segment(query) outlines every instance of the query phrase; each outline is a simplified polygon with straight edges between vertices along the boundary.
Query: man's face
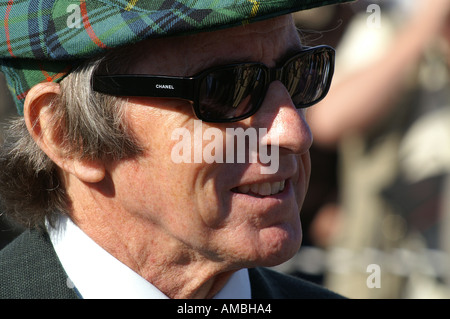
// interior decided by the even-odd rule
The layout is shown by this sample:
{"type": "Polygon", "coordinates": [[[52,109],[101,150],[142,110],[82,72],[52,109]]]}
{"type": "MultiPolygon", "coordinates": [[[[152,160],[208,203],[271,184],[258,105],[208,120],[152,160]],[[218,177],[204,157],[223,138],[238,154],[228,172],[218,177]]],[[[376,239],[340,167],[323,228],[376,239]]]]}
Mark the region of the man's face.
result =
{"type": "MultiPolygon", "coordinates": [[[[189,255],[237,267],[268,266],[280,263],[291,257],[299,248],[302,234],[299,214],[307,189],[310,172],[309,148],[312,142],[312,137],[303,111],[295,108],[286,89],[279,81],[271,83],[260,110],[250,118],[234,123],[201,123],[202,133],[211,128],[219,129],[225,137],[226,129],[253,128],[258,132],[262,129],[268,129],[263,141],[270,147],[277,147],[279,154],[277,171],[270,174],[261,174],[262,163],[206,162],[203,157],[200,163],[194,161],[194,154],[205,149],[213,141],[204,139],[200,147],[194,143],[194,127],[198,124],[189,103],[181,100],[154,98],[131,98],[126,107],[128,121],[138,140],[145,148],[144,154],[138,158],[117,163],[111,171],[117,203],[127,212],[158,231],[152,233],[149,243],[158,238],[164,239],[168,247],[182,247],[189,255]],[[175,163],[172,152],[181,138],[172,139],[172,135],[177,128],[190,133],[192,161],[188,163],[175,163]],[[285,183],[284,189],[278,190],[281,183],[285,183]],[[268,189],[275,194],[266,195],[268,189]]],[[[236,62],[261,62],[271,67],[288,55],[301,49],[299,38],[290,16],[226,30],[183,37],[148,41],[139,48],[142,59],[134,61],[130,73],[181,76],[190,76],[209,67],[236,62]]]]}

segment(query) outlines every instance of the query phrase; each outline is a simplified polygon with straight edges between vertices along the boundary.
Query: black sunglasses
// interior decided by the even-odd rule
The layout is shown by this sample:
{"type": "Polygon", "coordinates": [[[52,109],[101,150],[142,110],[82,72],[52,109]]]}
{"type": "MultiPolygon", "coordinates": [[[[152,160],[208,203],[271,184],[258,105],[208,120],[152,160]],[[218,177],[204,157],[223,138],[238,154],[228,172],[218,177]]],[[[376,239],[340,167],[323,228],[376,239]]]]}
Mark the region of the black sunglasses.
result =
{"type": "Polygon", "coordinates": [[[334,70],[334,49],[328,46],[318,46],[316,47],[308,47],[288,59],[279,67],[269,68],[261,63],[237,63],[210,68],[190,77],[155,76],[151,75],[94,75],[92,85],[94,91],[110,95],[123,96],[137,96],[184,99],[192,103],[194,112],[198,119],[207,122],[234,122],[250,117],[260,108],[270,83],[276,80],[281,81],[287,89],[296,108],[304,108],[312,105],[323,99],[329,90],[334,70]]]}

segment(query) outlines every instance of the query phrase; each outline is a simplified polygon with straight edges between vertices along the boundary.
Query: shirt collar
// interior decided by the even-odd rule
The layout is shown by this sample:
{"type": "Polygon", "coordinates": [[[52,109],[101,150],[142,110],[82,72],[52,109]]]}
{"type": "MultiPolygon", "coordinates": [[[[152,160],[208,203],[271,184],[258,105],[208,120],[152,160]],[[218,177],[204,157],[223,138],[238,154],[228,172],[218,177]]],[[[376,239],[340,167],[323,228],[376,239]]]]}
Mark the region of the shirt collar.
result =
{"type": "MultiPolygon", "coordinates": [[[[66,216],[61,216],[54,227],[47,225],[49,235],[57,255],[68,277],[68,285],[73,285],[83,299],[167,299],[169,298],[149,282],[135,272],[106,251],[88,236],[66,216]]],[[[233,274],[227,283],[213,299],[251,299],[250,281],[247,269],[241,269],[233,274]]]]}

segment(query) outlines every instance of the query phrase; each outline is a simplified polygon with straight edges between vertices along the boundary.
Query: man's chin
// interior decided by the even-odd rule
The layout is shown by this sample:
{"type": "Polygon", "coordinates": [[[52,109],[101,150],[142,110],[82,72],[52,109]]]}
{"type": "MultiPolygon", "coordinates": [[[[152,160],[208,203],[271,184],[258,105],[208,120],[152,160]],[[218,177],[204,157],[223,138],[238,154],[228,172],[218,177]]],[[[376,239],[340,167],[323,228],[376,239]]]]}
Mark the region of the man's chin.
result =
{"type": "Polygon", "coordinates": [[[289,232],[277,230],[278,231],[271,230],[274,234],[267,234],[267,236],[273,236],[271,241],[260,247],[260,258],[257,266],[270,267],[276,266],[285,262],[292,258],[298,251],[300,249],[302,240],[302,232],[300,231],[292,233],[293,232],[289,232]]]}

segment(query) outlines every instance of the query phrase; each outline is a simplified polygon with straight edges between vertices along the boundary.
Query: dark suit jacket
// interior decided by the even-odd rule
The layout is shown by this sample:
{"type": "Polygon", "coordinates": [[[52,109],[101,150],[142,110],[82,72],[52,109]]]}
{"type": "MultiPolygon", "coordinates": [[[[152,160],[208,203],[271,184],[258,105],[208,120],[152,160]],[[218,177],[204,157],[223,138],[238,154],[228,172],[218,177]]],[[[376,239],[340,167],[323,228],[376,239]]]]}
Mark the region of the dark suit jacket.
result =
{"type": "MultiPolygon", "coordinates": [[[[68,278],[54,250],[47,233],[34,231],[26,231],[0,252],[0,298],[52,299],[73,299],[78,297],[75,291],[67,280],[68,278]]],[[[249,269],[252,294],[254,299],[308,298],[342,298],[341,296],[314,284],[264,268],[249,269]]]]}

